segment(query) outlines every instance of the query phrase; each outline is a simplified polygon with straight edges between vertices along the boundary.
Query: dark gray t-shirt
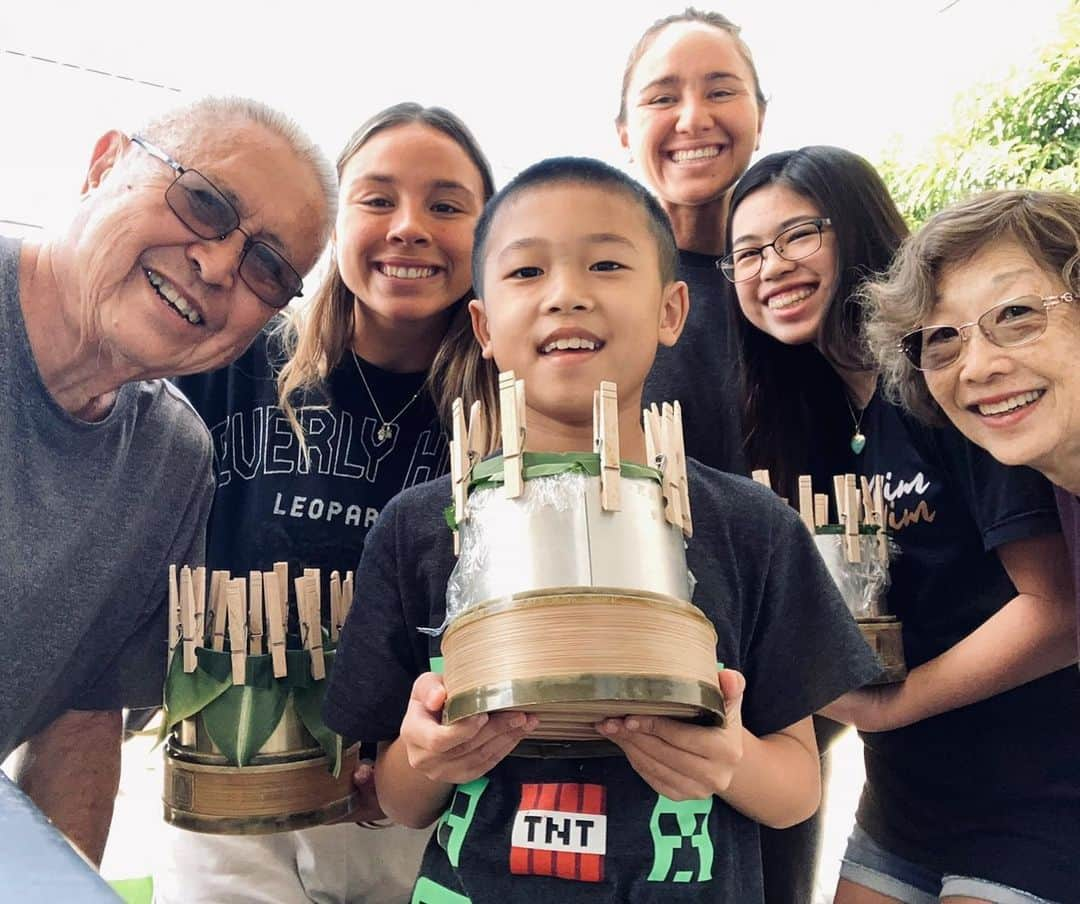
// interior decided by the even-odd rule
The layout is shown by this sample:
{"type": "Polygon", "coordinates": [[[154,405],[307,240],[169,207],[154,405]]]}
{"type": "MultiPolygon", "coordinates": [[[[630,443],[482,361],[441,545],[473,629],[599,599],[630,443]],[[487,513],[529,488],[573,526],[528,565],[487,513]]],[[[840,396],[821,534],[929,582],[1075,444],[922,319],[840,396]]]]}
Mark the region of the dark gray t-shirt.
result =
{"type": "Polygon", "coordinates": [[[717,266],[718,257],[680,249],[677,278],[688,283],[690,308],[683,332],[675,346],[658,348],[656,358],[645,384],[642,404],[678,400],[682,406],[686,454],[707,466],[732,473],[748,474],[742,446],[741,408],[742,396],[740,353],[735,339],[734,319],[737,315],[734,293],[717,266]]]}
{"type": "MultiPolygon", "coordinates": [[[[756,903],[762,899],[758,825],[717,798],[677,803],[656,795],[621,756],[586,759],[507,758],[485,776],[457,789],[426,853],[414,901],[501,904],[510,900],[756,903]],[[528,826],[533,810],[554,814],[545,827],[528,826]]],[[[711,620],[718,634],[716,660],[743,672],[747,681],[742,712],[744,726],[758,737],[781,730],[877,675],[879,668],[837,592],[809,535],[795,513],[763,486],[690,462],[688,470],[695,531],[687,550],[688,566],[698,580],[693,601],[711,620]]],[[[397,737],[414,679],[441,655],[438,639],[422,635],[416,628],[443,622],[447,581],[454,564],[451,535],[441,513],[451,497],[448,477],[401,492],[385,509],[367,539],[357,575],[356,597],[342,639],[324,710],[327,723],[345,736],[374,742],[397,737]]]]}
{"type": "Polygon", "coordinates": [[[167,570],[170,563],[200,564],[203,560],[206,522],[213,493],[210,438],[201,421],[179,393],[163,381],[130,383],[120,389],[114,408],[103,421],[88,423],[71,416],[57,404],[43,383],[31,351],[19,301],[19,242],[0,237],[0,542],[0,758],[69,709],[108,710],[159,703],[167,648],[167,570]]]}

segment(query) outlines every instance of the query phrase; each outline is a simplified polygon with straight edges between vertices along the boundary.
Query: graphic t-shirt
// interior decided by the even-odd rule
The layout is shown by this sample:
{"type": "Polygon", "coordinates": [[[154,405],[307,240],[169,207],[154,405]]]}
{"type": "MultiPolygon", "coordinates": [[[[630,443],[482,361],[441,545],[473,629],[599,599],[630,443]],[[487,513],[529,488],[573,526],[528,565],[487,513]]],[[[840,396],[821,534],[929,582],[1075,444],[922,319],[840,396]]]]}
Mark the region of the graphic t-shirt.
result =
{"type": "MultiPolygon", "coordinates": [[[[863,734],[868,778],[856,818],[872,837],[892,852],[942,871],[991,879],[1056,900],[1075,900],[1080,884],[1080,774],[1080,719],[1064,717],[1080,711],[1080,673],[1070,667],[984,701],[893,731],[863,734]]],[[[868,445],[854,463],[860,474],[884,474],[889,526],[901,551],[890,567],[889,609],[902,620],[907,663],[910,669],[945,652],[1018,594],[995,550],[1008,543],[1059,531],[1050,484],[1031,469],[1005,467],[950,428],[926,428],[875,393],[861,421],[868,445]]]]}
{"type": "MultiPolygon", "coordinates": [[[[455,790],[428,850],[412,901],[419,902],[602,901],[728,901],[752,904],[762,898],[758,825],[717,798],[678,803],[656,794],[620,756],[579,759],[506,758],[488,774],[455,790]]],[[[746,674],[742,716],[747,729],[760,736],[785,728],[878,673],[878,667],[838,594],[803,524],[773,493],[742,478],[717,472],[690,461],[689,474],[695,533],[687,545],[688,566],[697,579],[694,600],[717,628],[717,660],[746,674]]],[[[387,507],[367,542],[359,570],[357,598],[345,628],[324,711],[327,723],[345,736],[372,742],[397,737],[414,679],[441,656],[439,640],[417,630],[443,622],[447,582],[455,563],[450,533],[441,514],[450,499],[450,481],[443,479],[402,493],[387,507]]]]}
{"type": "Polygon", "coordinates": [[[276,373],[283,360],[272,323],[237,362],[227,368],[175,380],[208,424],[213,440],[217,489],[209,527],[208,565],[246,577],[249,570],[271,570],[275,561],[288,559],[292,578],[304,567],[321,568],[324,585],[332,570],[347,571],[356,567],[365,537],[386,503],[403,489],[444,474],[448,466],[447,444],[424,384],[425,373],[395,374],[354,359],[349,352],[329,376],[325,393],[310,399],[299,415],[306,432],[307,458],[277,401],[276,373]],[[379,436],[384,418],[395,421],[379,436]],[[360,366],[371,390],[369,395],[360,377],[360,366]]]}
{"type": "Polygon", "coordinates": [[[747,473],[742,450],[740,360],[733,323],[735,301],[721,272],[717,267],[718,256],[680,250],[677,278],[687,282],[691,306],[683,332],[675,347],[660,347],[644,388],[643,403],[678,400],[682,406],[686,455],[710,467],[733,473],[747,473]]]}

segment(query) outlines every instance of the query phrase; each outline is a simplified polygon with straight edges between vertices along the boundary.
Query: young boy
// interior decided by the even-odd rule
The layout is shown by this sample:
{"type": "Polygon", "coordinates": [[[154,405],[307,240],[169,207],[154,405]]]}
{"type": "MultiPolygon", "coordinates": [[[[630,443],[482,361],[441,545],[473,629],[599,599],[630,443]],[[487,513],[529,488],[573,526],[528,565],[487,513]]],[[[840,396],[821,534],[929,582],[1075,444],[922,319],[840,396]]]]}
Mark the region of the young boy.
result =
{"type": "MultiPolygon", "coordinates": [[[[758,823],[784,827],[805,819],[819,806],[819,764],[809,715],[844,692],[871,680],[879,671],[799,519],[770,492],[743,479],[689,462],[688,468],[695,532],[687,547],[688,566],[697,579],[694,600],[716,627],[720,686],[728,704],[725,728],[704,727],[646,715],[607,720],[598,727],[624,755],[582,759],[537,759],[509,755],[537,725],[537,716],[502,711],[441,725],[445,690],[433,667],[440,657],[439,641],[416,630],[444,621],[446,584],[456,559],[442,512],[451,495],[447,478],[404,492],[387,507],[369,537],[358,571],[357,599],[344,632],[325,708],[327,724],[347,737],[380,742],[376,772],[380,801],[390,817],[409,825],[426,826],[442,815],[414,891],[413,904],[505,902],[545,897],[551,901],[761,901],[758,823]],[[591,817],[579,819],[586,799],[591,817]]],[[[592,392],[603,378],[618,383],[622,457],[645,463],[640,394],[658,345],[675,344],[689,307],[685,284],[674,280],[675,245],[668,220],[651,196],[633,180],[597,161],[561,157],[526,169],[490,202],[476,229],[473,274],[479,297],[471,306],[479,353],[526,380],[528,451],[583,451],[592,446],[592,392]]]]}

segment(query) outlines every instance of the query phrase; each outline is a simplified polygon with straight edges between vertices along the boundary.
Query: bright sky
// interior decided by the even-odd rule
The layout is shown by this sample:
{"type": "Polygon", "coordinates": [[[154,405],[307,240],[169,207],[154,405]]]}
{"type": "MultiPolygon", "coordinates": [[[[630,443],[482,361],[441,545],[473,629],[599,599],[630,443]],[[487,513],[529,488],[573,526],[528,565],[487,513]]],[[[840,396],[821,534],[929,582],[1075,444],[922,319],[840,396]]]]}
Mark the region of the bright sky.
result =
{"type": "MultiPolygon", "coordinates": [[[[556,153],[583,154],[625,164],[612,124],[623,66],[633,42],[653,20],[682,8],[683,0],[547,0],[543,3],[512,0],[408,0],[378,4],[321,0],[190,0],[180,5],[139,0],[9,2],[0,34],[0,95],[4,100],[0,164],[0,219],[47,225],[61,224],[76,199],[95,138],[110,127],[132,128],[154,111],[205,93],[239,93],[258,97],[294,115],[333,158],[353,128],[377,109],[404,99],[447,106],[466,119],[492,161],[500,184],[528,163],[556,153]],[[87,68],[170,87],[178,92],[89,72],[87,68]]],[[[770,100],[762,153],[813,143],[841,144],[875,160],[897,135],[907,147],[919,146],[950,123],[954,97],[972,84],[991,82],[1031,63],[1038,48],[1055,37],[1057,17],[1069,0],[899,0],[732,0],[712,6],[742,25],[770,100]]],[[[29,234],[33,231],[0,222],[2,233],[29,234]]]]}

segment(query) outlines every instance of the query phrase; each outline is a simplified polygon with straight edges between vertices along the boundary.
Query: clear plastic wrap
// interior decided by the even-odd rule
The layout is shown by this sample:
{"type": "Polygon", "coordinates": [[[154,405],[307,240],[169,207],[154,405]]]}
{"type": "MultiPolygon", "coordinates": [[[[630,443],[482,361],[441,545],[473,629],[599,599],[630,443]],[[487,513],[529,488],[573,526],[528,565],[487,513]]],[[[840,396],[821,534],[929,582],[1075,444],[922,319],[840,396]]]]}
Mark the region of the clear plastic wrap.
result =
{"type": "Polygon", "coordinates": [[[469,494],[465,517],[460,524],[460,556],[447,584],[445,622],[437,628],[421,628],[425,633],[438,634],[463,613],[476,606],[534,591],[591,588],[598,590],[625,589],[658,593],[689,601],[692,595],[692,577],[687,569],[682,532],[664,521],[662,493],[658,482],[646,479],[622,479],[620,511],[602,512],[598,477],[572,470],[526,480],[521,497],[508,499],[501,485],[479,487],[469,494]]]}
{"type": "Polygon", "coordinates": [[[888,553],[883,561],[878,549],[879,543],[877,534],[863,533],[859,535],[860,561],[850,562],[845,550],[846,539],[843,533],[815,533],[815,543],[851,614],[857,619],[877,618],[889,615],[885,602],[886,594],[890,584],[889,563],[894,551],[894,545],[886,539],[886,549],[888,553]]]}

